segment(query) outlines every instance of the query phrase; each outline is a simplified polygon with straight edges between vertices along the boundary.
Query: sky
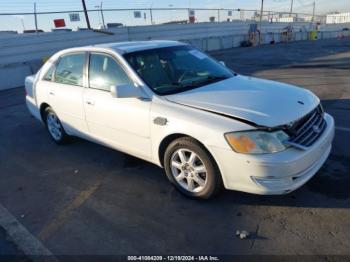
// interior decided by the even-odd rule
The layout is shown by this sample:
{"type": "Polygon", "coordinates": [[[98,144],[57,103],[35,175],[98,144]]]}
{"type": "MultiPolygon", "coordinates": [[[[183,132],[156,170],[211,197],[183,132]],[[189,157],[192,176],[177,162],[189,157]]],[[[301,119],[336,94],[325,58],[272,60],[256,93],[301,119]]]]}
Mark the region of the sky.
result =
{"type": "MultiPolygon", "coordinates": [[[[132,1],[128,0],[102,0],[103,8],[128,8],[136,10],[140,8],[196,8],[253,9],[259,10],[261,5],[261,0],[136,0],[132,1]]],[[[34,2],[36,2],[37,12],[58,11],[71,11],[82,10],[81,0],[0,0],[0,14],[7,13],[14,13],[33,12],[34,8],[34,2]]],[[[0,30],[10,30],[21,31],[24,29],[35,29],[34,15],[26,15],[16,14],[14,15],[0,15],[0,30]]],[[[142,11],[142,18],[134,18],[133,11],[122,11],[114,12],[110,12],[104,12],[105,22],[119,22],[129,25],[146,25],[151,23],[149,11],[142,11]]],[[[48,31],[54,27],[53,20],[61,18],[65,19],[67,27],[75,29],[78,27],[86,27],[84,16],[80,13],[80,22],[70,22],[68,13],[63,14],[43,14],[37,16],[38,28],[48,31]]],[[[343,12],[350,12],[350,0],[315,0],[316,4],[316,14],[323,14],[336,11],[343,12]]],[[[158,23],[170,20],[178,20],[187,19],[189,13],[185,10],[183,11],[155,11],[152,13],[154,22],[158,23]]],[[[290,9],[291,0],[264,0],[264,10],[288,12],[290,9]]],[[[294,0],[293,12],[312,13],[313,5],[314,0],[294,0]]],[[[210,16],[217,16],[217,11],[195,11],[195,16],[198,21],[208,21],[210,16]]],[[[95,11],[88,14],[93,27],[97,27],[102,24],[102,20],[100,12],[95,11]]],[[[101,3],[101,0],[86,0],[88,10],[98,10],[101,3]]],[[[220,11],[220,21],[230,18],[240,18],[240,12],[233,12],[233,16],[229,17],[227,11],[220,11]]],[[[244,12],[245,18],[250,18],[253,12],[244,12]]]]}

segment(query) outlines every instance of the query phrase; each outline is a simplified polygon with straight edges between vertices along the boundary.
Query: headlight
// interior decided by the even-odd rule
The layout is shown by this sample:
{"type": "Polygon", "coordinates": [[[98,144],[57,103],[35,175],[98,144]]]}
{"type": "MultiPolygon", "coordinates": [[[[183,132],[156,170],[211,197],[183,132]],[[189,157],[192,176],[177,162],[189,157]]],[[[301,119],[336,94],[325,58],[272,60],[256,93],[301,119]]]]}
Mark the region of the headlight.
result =
{"type": "Polygon", "coordinates": [[[227,141],[234,151],[241,153],[258,154],[279,152],[285,150],[289,145],[284,145],[284,141],[286,141],[289,137],[285,132],[281,130],[272,132],[270,132],[255,130],[257,131],[249,131],[226,133],[225,137],[227,141]]]}

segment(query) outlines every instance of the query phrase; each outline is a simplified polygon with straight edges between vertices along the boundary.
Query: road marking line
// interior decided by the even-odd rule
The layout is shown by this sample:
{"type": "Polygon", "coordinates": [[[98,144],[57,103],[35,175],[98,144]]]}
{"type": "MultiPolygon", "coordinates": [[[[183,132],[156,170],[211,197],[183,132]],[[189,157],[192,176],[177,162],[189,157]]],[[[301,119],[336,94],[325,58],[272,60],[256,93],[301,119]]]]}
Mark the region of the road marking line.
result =
{"type": "Polygon", "coordinates": [[[350,132],[350,128],[344,127],[335,127],[336,130],[345,131],[346,132],[350,132]]]}
{"type": "Polygon", "coordinates": [[[52,220],[49,224],[44,227],[39,234],[38,237],[43,241],[47,239],[61,227],[69,217],[75,209],[79,208],[84,202],[90,198],[90,197],[96,190],[99,186],[100,186],[101,182],[100,180],[99,182],[95,184],[88,189],[79,193],[73,200],[70,204],[63,209],[56,218],[52,220]]]}
{"type": "Polygon", "coordinates": [[[43,256],[45,256],[45,261],[47,260],[51,262],[58,262],[58,259],[43,245],[41,241],[34,236],[13,216],[5,207],[0,204],[0,226],[4,228],[6,232],[11,239],[18,247],[24,254],[24,255],[29,257],[33,261],[43,261],[43,256]]]}

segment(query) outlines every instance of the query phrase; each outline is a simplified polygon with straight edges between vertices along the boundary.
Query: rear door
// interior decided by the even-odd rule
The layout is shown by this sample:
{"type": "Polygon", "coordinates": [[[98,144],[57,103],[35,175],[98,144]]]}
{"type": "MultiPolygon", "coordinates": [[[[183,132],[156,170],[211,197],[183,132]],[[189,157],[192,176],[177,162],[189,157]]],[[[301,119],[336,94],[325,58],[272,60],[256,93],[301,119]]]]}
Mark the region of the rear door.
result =
{"type": "Polygon", "coordinates": [[[85,82],[84,70],[87,54],[86,52],[79,52],[75,53],[71,53],[63,55],[59,58],[52,76],[52,81],[47,85],[49,99],[49,103],[58,116],[67,132],[75,135],[85,134],[88,132],[87,123],[86,125],[83,103],[84,80],[85,82]]]}

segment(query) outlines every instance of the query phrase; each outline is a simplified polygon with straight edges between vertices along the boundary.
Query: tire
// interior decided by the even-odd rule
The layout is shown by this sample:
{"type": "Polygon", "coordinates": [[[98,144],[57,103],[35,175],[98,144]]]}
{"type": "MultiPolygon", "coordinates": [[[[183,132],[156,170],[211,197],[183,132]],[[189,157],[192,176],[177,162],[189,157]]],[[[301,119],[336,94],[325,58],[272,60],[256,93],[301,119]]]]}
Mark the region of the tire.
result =
{"type": "Polygon", "coordinates": [[[64,129],[58,117],[51,107],[47,107],[44,112],[44,121],[48,132],[52,140],[59,145],[64,144],[68,142],[70,137],[67,134],[64,129]]]}
{"type": "Polygon", "coordinates": [[[173,141],[167,148],[164,155],[164,166],[167,176],[170,181],[180,192],[189,197],[200,199],[209,199],[218,193],[222,188],[222,180],[220,172],[215,161],[208,151],[197,141],[188,137],[183,137],[173,141]]]}

